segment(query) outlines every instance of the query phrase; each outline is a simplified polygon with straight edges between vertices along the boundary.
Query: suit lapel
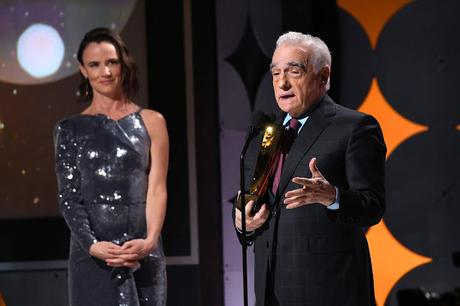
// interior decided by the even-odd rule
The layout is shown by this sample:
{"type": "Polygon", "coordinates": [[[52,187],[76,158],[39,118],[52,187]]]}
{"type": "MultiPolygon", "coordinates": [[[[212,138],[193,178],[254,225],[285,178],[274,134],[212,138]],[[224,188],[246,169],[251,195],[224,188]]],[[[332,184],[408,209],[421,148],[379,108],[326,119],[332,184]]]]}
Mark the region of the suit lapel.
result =
{"type": "MultiPolygon", "coordinates": [[[[308,119],[297,136],[289,152],[282,170],[278,192],[278,195],[283,193],[300,161],[309,150],[323,131],[330,123],[330,118],[335,112],[331,111],[334,104],[327,95],[321,100],[318,105],[310,114],[308,119]]],[[[305,167],[309,165],[301,165],[305,167]]]]}

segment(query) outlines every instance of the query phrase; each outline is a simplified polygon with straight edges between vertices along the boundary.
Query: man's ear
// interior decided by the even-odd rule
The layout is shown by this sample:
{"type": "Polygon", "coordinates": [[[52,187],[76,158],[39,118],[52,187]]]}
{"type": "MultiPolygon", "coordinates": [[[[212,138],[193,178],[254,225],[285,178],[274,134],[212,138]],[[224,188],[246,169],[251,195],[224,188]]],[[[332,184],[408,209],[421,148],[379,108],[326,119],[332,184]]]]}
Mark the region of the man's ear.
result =
{"type": "Polygon", "coordinates": [[[324,66],[318,73],[320,81],[322,85],[326,85],[329,79],[330,75],[330,67],[328,66],[324,66]]]}
{"type": "Polygon", "coordinates": [[[326,84],[330,76],[330,68],[329,66],[325,66],[320,70],[320,74],[321,82],[325,84],[326,84]]]}
{"type": "Polygon", "coordinates": [[[86,69],[83,65],[80,64],[79,67],[80,71],[85,78],[89,77],[88,76],[86,69]]]}

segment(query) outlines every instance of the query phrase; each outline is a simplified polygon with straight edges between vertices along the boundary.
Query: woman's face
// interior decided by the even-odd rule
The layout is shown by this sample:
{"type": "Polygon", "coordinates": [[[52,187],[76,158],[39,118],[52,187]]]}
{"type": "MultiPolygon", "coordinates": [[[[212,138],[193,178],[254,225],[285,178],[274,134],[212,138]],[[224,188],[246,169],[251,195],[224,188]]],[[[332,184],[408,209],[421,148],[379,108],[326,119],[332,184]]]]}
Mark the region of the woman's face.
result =
{"type": "Polygon", "coordinates": [[[80,65],[80,72],[88,79],[93,91],[93,97],[100,95],[112,98],[113,99],[120,99],[122,95],[122,86],[121,63],[114,45],[105,41],[99,43],[93,42],[88,45],[83,52],[82,59],[84,64],[80,65]]]}

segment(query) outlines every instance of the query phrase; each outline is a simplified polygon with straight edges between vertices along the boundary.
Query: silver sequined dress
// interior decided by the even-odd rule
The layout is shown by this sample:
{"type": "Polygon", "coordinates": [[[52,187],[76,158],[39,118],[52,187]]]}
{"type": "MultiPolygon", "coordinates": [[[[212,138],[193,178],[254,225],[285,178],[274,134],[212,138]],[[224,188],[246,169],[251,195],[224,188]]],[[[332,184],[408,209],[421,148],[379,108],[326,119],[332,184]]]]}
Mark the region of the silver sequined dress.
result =
{"type": "Polygon", "coordinates": [[[110,241],[120,245],[129,240],[145,237],[146,231],[145,205],[148,180],[150,139],[140,113],[136,112],[115,121],[104,115],[78,115],[65,119],[58,123],[54,133],[56,169],[59,192],[58,196],[60,209],[71,231],[71,237],[69,261],[69,297],[71,306],[129,306],[166,305],[166,280],[165,261],[160,239],[159,247],[141,261],[141,267],[136,271],[126,268],[110,268],[104,262],[89,255],[89,247],[96,241],[110,241]]]}

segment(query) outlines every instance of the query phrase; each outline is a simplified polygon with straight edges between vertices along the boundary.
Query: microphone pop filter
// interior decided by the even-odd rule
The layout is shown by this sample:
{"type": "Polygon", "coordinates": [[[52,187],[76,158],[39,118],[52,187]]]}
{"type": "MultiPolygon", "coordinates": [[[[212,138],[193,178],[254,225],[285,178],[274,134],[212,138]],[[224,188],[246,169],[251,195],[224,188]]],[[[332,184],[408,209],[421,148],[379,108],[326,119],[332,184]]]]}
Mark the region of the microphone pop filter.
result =
{"type": "Polygon", "coordinates": [[[251,126],[255,128],[256,129],[260,129],[264,127],[266,125],[274,122],[275,116],[272,114],[268,115],[264,113],[261,111],[255,111],[252,116],[251,121],[251,126]]]}

